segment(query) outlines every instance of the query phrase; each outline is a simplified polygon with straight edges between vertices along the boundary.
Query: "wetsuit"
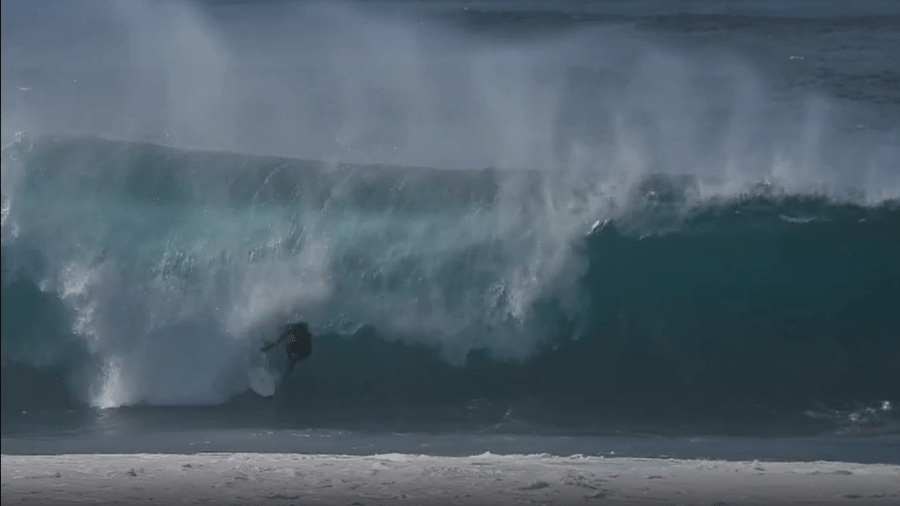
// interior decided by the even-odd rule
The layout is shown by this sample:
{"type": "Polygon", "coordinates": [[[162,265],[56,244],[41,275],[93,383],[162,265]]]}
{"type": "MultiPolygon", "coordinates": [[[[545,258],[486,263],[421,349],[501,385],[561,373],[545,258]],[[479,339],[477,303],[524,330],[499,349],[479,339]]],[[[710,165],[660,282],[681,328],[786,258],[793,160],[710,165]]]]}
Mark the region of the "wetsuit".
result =
{"type": "Polygon", "coordinates": [[[265,345],[261,350],[265,353],[288,337],[292,339],[286,344],[286,351],[288,363],[288,367],[285,376],[290,373],[296,363],[309,357],[312,352],[311,335],[307,324],[302,322],[289,324],[284,332],[276,342],[265,345]]]}
{"type": "Polygon", "coordinates": [[[291,339],[286,346],[286,350],[289,364],[288,371],[292,369],[296,363],[310,356],[312,352],[311,335],[306,324],[301,323],[289,325],[287,330],[291,335],[291,339]]]}

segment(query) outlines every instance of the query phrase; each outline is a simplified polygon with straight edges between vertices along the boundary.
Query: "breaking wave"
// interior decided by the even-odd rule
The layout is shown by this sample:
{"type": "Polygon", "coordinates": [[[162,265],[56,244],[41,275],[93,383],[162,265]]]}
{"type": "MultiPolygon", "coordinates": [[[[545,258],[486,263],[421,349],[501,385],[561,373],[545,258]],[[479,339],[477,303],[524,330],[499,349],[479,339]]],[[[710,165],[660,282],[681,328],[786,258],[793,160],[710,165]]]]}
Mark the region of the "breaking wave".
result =
{"type": "MultiPolygon", "coordinates": [[[[21,14],[54,29],[15,31],[26,22],[4,25],[3,77],[2,344],[4,406],[48,401],[54,384],[67,386],[60,399],[104,407],[139,405],[215,405],[249,397],[248,371],[266,365],[257,348],[292,318],[309,321],[316,336],[315,352],[276,398],[301,406],[480,405],[533,407],[532,412],[592,420],[607,408],[706,412],[733,406],[783,408],[811,419],[891,419],[900,385],[896,364],[900,351],[900,225],[896,86],[874,63],[862,88],[809,44],[795,60],[768,46],[719,47],[719,32],[765,30],[772,19],[692,15],[566,15],[472,12],[441,16],[330,5],[230,5],[85,2],[21,14]],[[23,385],[50,384],[44,395],[23,385]],[[40,39],[67,36],[79,45],[40,39]],[[21,128],[33,133],[8,142],[21,128]]],[[[844,25],[857,30],[871,19],[815,19],[798,24],[810,38],[844,25]]],[[[4,20],[17,13],[4,3],[4,20]]]]}
{"type": "MultiPolygon", "coordinates": [[[[498,388],[582,398],[579,403],[614,402],[641,392],[677,390],[680,396],[728,395],[886,398],[897,385],[898,319],[900,216],[897,200],[866,202],[863,195],[844,197],[788,193],[762,183],[731,197],[708,196],[710,185],[695,177],[647,176],[625,188],[601,185],[568,187],[536,170],[461,170],[345,165],[225,153],[202,152],[89,138],[47,138],[21,141],[4,153],[6,163],[21,167],[17,190],[4,218],[3,269],[3,364],[64,365],[80,379],[85,399],[98,406],[222,403],[248,388],[246,370],[258,365],[255,349],[292,317],[310,321],[325,350],[337,345],[348,362],[325,358],[341,374],[378,385],[350,343],[362,336],[434,349],[450,367],[469,367],[481,357],[498,365],[472,393],[498,388]]],[[[394,362],[424,359],[381,351],[376,370],[415,368],[410,383],[430,380],[428,371],[394,362]]]]}

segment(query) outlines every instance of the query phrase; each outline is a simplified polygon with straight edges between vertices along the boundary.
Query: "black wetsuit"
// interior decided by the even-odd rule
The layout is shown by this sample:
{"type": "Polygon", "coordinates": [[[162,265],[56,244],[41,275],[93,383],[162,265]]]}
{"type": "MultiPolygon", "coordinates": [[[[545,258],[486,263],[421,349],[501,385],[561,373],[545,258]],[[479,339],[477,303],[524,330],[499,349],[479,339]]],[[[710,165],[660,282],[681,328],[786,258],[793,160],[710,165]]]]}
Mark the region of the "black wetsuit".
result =
{"type": "Polygon", "coordinates": [[[291,334],[291,338],[286,347],[289,364],[289,370],[293,368],[296,363],[310,356],[312,352],[311,335],[306,324],[290,324],[287,331],[291,334]]]}
{"type": "Polygon", "coordinates": [[[296,363],[309,357],[312,352],[311,335],[307,324],[302,322],[288,325],[286,330],[277,341],[267,344],[261,350],[265,353],[288,337],[291,338],[286,346],[286,350],[288,365],[285,376],[290,373],[296,363]]]}

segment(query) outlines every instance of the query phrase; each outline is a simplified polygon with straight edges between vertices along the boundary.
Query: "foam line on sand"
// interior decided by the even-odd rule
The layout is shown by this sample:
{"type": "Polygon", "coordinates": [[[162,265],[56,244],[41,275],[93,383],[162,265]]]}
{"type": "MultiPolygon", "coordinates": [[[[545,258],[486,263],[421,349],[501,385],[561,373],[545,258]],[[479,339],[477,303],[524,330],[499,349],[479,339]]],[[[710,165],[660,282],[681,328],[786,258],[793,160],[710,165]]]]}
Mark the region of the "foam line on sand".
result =
{"type": "Polygon", "coordinates": [[[900,504],[900,466],[833,462],[732,462],[728,461],[485,454],[466,457],[444,457],[398,454],[363,456],[235,453],[207,453],[190,455],[154,454],[105,455],[2,456],[2,505],[122,504],[321,505],[369,506],[410,505],[678,505],[732,506],[736,505],[852,504],[856,506],[900,504]]]}

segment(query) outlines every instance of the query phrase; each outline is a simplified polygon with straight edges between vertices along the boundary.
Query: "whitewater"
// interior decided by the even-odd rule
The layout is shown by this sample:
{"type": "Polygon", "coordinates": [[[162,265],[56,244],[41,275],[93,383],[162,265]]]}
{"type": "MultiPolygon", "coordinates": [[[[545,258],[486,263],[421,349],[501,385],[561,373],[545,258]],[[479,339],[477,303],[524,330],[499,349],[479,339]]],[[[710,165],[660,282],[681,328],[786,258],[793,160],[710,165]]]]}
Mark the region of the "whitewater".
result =
{"type": "Polygon", "coordinates": [[[803,20],[794,34],[771,13],[646,15],[619,3],[612,12],[508,8],[502,3],[464,9],[336,4],[83,3],[38,8],[3,3],[3,17],[57,28],[56,32],[3,25],[2,198],[4,398],[15,408],[32,402],[10,382],[60,383],[61,403],[107,408],[257,404],[247,375],[258,368],[278,369],[256,350],[291,320],[309,321],[318,350],[275,402],[305,409],[341,405],[453,406],[454,416],[484,408],[484,417],[593,426],[610,407],[634,415],[665,404],[668,416],[700,411],[740,419],[801,418],[817,429],[896,431],[900,321],[896,313],[900,283],[900,106],[896,69],[885,63],[897,46],[897,16],[888,14],[803,20]],[[835,30],[849,31],[860,47],[851,65],[830,46],[835,30]]]}

